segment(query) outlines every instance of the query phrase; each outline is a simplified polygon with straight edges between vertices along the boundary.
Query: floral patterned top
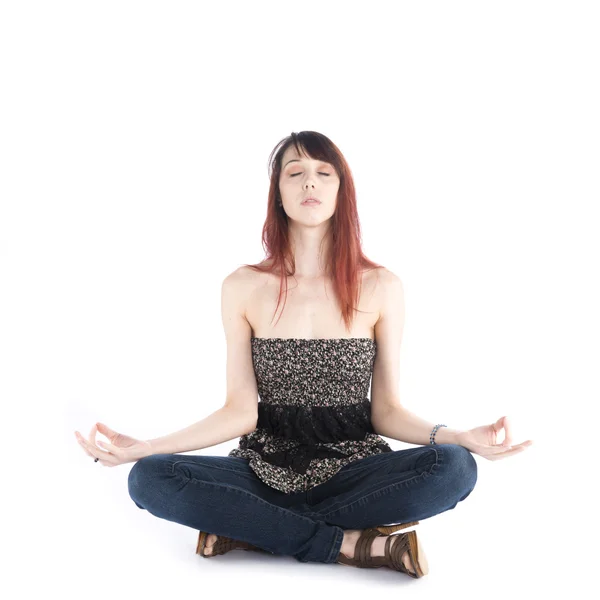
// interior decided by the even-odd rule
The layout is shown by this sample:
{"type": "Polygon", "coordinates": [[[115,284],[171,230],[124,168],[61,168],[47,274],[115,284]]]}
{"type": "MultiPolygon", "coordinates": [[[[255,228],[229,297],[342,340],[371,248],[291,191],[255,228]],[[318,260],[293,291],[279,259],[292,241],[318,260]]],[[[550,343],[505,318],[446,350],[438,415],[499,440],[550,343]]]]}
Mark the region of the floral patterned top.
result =
{"type": "Polygon", "coordinates": [[[252,432],[240,437],[239,444],[229,455],[249,459],[249,466],[268,485],[285,493],[293,493],[307,490],[328,480],[345,465],[374,454],[392,451],[391,447],[378,435],[374,433],[371,421],[371,405],[367,396],[376,353],[376,341],[370,338],[261,338],[251,337],[253,363],[259,395],[257,428],[252,432]]]}

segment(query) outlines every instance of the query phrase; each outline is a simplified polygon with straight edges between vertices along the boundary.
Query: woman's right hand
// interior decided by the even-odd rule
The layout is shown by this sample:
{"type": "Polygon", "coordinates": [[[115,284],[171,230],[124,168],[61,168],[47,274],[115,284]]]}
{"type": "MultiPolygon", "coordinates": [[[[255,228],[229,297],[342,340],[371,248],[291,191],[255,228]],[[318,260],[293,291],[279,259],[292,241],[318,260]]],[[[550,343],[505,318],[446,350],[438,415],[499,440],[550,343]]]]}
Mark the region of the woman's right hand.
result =
{"type": "Polygon", "coordinates": [[[97,423],[93,426],[88,441],[76,430],[75,433],[76,437],[84,451],[92,458],[98,458],[100,463],[104,466],[112,467],[131,462],[135,462],[141,458],[152,454],[151,446],[149,442],[136,439],[114,431],[102,423],[97,423]],[[109,439],[111,443],[106,443],[95,439],[97,431],[109,439]]]}

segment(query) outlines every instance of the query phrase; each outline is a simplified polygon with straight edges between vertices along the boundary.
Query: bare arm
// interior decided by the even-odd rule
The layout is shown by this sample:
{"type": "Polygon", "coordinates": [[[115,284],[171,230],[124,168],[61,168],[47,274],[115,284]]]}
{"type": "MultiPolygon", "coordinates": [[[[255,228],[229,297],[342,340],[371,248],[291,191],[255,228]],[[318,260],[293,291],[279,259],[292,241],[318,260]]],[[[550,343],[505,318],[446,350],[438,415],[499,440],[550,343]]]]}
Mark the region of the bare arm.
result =
{"type": "Polygon", "coordinates": [[[163,437],[147,440],[150,444],[151,450],[148,454],[171,453],[182,453],[213,446],[238,437],[254,430],[256,425],[247,415],[229,406],[224,406],[203,419],[186,428],[163,437]]]}
{"type": "MultiPolygon", "coordinates": [[[[405,312],[403,284],[399,277],[387,269],[383,276],[380,291],[380,315],[375,327],[375,333],[377,341],[377,348],[371,388],[372,425],[376,433],[392,439],[416,445],[429,445],[430,435],[435,424],[421,418],[404,407],[399,399],[400,349],[403,335],[405,312]]],[[[441,427],[436,433],[434,441],[438,444],[458,444],[457,436],[463,430],[445,427],[441,427]]]]}
{"type": "Polygon", "coordinates": [[[256,427],[258,415],[258,393],[251,353],[251,328],[245,317],[245,303],[252,284],[242,267],[226,277],[222,284],[221,295],[222,319],[227,342],[227,394],[224,406],[189,427],[163,437],[147,440],[151,448],[150,454],[187,452],[217,445],[253,431],[256,427]]]}
{"type": "MultiPolygon", "coordinates": [[[[411,444],[420,445],[430,445],[430,436],[435,424],[427,421],[418,416],[402,406],[393,408],[391,407],[385,412],[380,413],[373,426],[376,433],[386,437],[411,444]]],[[[441,427],[436,431],[435,440],[435,444],[456,444],[460,445],[457,437],[463,430],[445,427],[441,427]]]]}

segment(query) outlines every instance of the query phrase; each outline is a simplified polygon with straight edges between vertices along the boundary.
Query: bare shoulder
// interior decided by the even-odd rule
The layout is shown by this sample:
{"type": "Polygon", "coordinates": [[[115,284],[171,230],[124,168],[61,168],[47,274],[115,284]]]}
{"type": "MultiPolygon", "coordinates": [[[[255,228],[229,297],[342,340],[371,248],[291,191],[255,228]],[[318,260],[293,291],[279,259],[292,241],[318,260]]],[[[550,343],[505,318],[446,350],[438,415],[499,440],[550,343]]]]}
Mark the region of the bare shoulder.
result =
{"type": "Polygon", "coordinates": [[[237,294],[242,294],[246,291],[256,286],[260,280],[263,274],[252,269],[244,265],[239,267],[227,275],[223,281],[223,285],[233,289],[237,294]]]}
{"type": "Polygon", "coordinates": [[[228,282],[228,284],[232,285],[241,286],[254,280],[261,274],[249,267],[242,265],[227,275],[224,280],[228,282]]]}
{"type": "Polygon", "coordinates": [[[381,284],[382,288],[388,288],[391,286],[402,286],[402,282],[400,277],[396,273],[384,267],[374,270],[378,278],[378,282],[381,284]]]}
{"type": "Polygon", "coordinates": [[[222,294],[224,302],[231,304],[235,304],[238,313],[245,317],[248,304],[253,293],[264,275],[244,265],[234,270],[225,277],[222,283],[222,294]]]}
{"type": "Polygon", "coordinates": [[[383,268],[375,269],[371,274],[374,281],[374,295],[379,313],[379,320],[385,318],[385,314],[403,307],[404,295],[403,282],[396,273],[384,267],[383,268]]]}

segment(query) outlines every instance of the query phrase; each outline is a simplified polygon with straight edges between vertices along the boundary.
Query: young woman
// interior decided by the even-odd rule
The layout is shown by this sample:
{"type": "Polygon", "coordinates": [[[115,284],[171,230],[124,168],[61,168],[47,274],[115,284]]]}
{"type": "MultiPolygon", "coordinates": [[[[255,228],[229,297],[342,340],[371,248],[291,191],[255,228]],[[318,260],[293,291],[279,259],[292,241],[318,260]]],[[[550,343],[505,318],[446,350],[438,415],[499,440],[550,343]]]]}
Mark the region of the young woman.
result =
{"type": "Polygon", "coordinates": [[[298,560],[371,567],[387,566],[419,579],[428,572],[428,563],[414,527],[422,520],[452,509],[471,494],[478,476],[473,452],[493,461],[520,453],[531,444],[531,440],[511,446],[511,433],[506,416],[491,424],[464,431],[424,421],[403,407],[399,399],[399,359],[404,320],[403,287],[399,277],[363,255],[354,184],[348,164],[335,144],[321,133],[306,131],[282,139],[271,154],[267,218],[262,233],[268,256],[259,264],[242,266],[225,278],[222,287],[222,317],[227,343],[227,396],[223,407],[186,429],[152,440],[136,440],[97,423],[87,440],[75,433],[84,450],[106,467],[135,461],[128,478],[129,494],[137,506],[156,516],[200,530],[196,552],[206,558],[237,548],[294,556],[298,560]],[[239,437],[239,445],[226,456],[179,454],[205,448],[239,437]],[[394,452],[381,436],[418,446],[394,452]],[[109,438],[110,444],[95,440],[96,430],[109,438]],[[497,445],[497,434],[505,429],[505,441],[497,445]]]}

